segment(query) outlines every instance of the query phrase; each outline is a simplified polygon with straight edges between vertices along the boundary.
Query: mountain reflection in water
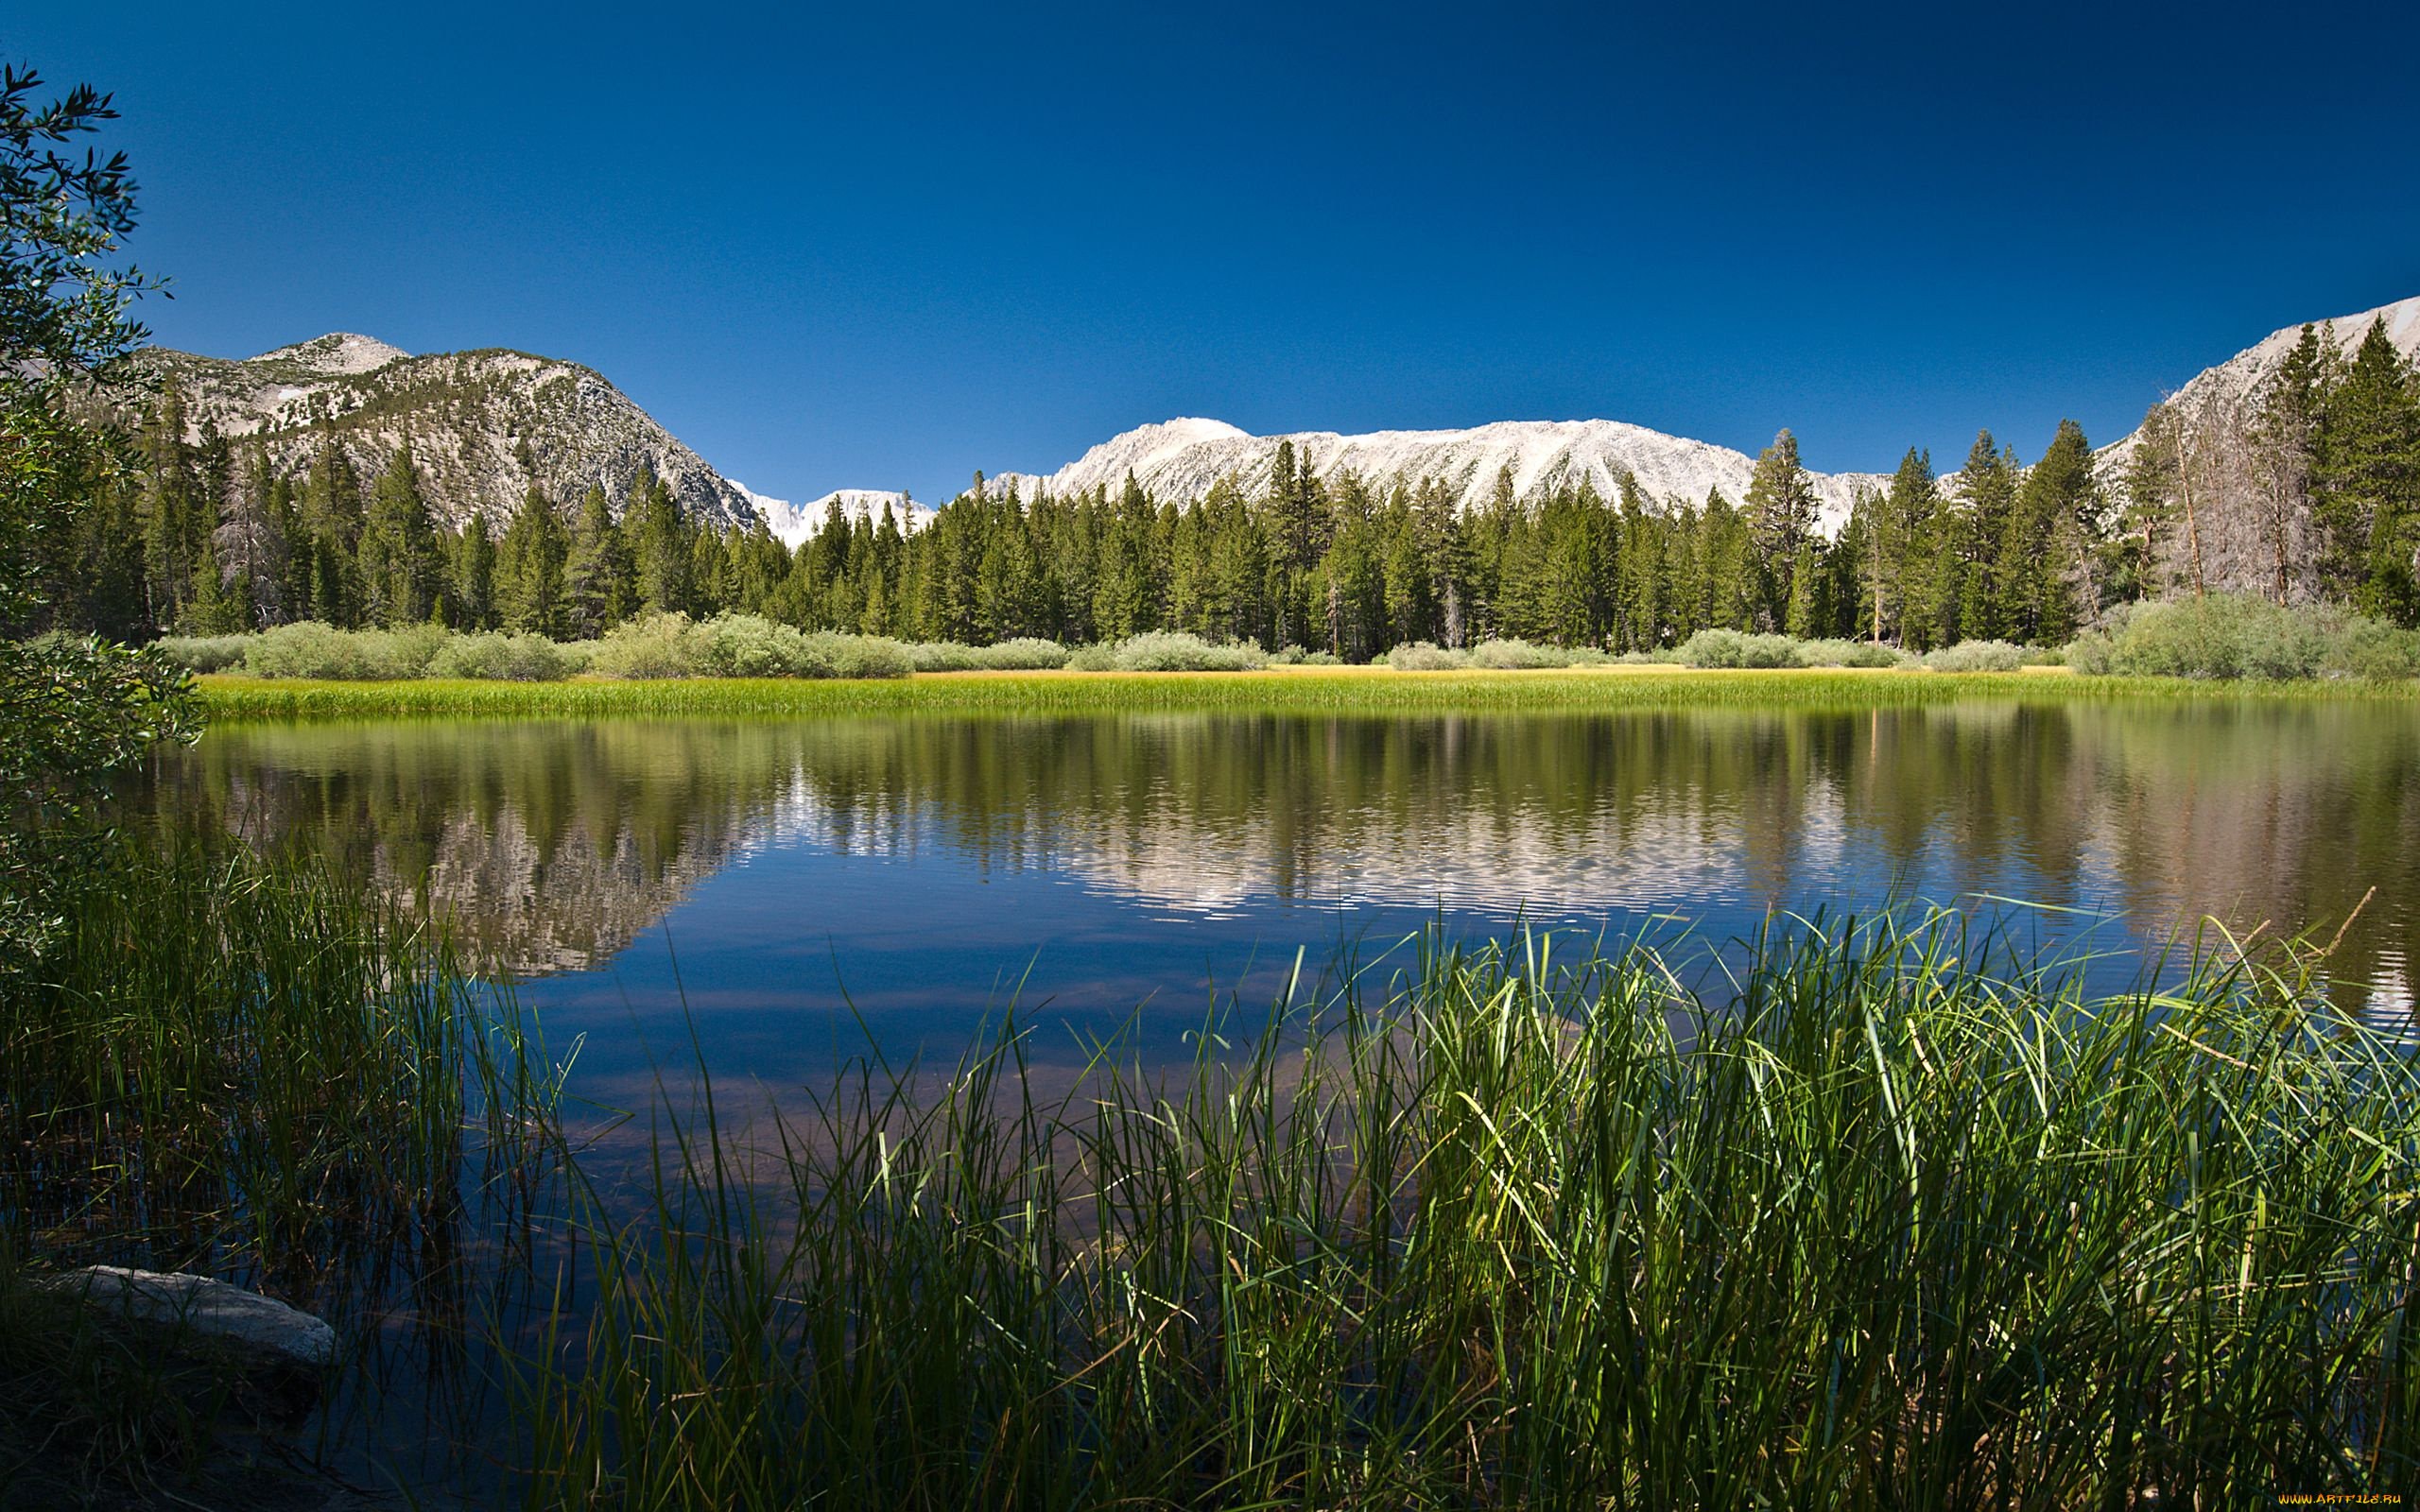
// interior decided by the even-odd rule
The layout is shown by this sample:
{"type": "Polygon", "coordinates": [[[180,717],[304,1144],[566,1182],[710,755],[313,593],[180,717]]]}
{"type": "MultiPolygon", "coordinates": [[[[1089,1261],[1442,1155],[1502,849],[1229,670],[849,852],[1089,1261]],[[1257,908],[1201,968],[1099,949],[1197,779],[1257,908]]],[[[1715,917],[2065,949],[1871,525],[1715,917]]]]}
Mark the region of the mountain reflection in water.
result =
{"type": "MultiPolygon", "coordinates": [[[[926,905],[913,879],[938,868],[982,883],[1020,879],[1074,888],[1044,917],[1019,893],[1032,934],[1074,927],[1113,941],[1128,919],[1191,920],[1312,946],[1361,913],[1426,910],[1478,932],[1518,917],[1561,922],[1684,916],[1720,929],[1748,929],[1766,912],[1987,894],[2122,917],[2147,941],[2209,914],[2238,927],[2333,927],[2377,887],[2333,963],[2346,1006],[2409,1011],[2405,971],[2420,884],[2420,721],[2406,704],[2220,698],[2105,702],[1980,701],[1907,710],[1354,717],[1150,714],[1077,718],[890,716],[785,721],[427,722],[225,727],[159,761],[141,799],[174,825],[225,826],[261,844],[297,839],[366,877],[398,903],[441,909],[482,966],[525,976],[599,970],[717,874],[764,856],[866,857],[891,864],[845,885],[899,888],[899,913],[926,905]]],[[[849,957],[851,907],[822,872],[800,897],[757,899],[746,914],[769,944],[811,936],[849,957]]],[[[942,949],[986,923],[958,896],[945,911],[906,919],[942,949]]],[[[998,940],[1017,938],[1015,913],[989,921],[998,940]]]]}

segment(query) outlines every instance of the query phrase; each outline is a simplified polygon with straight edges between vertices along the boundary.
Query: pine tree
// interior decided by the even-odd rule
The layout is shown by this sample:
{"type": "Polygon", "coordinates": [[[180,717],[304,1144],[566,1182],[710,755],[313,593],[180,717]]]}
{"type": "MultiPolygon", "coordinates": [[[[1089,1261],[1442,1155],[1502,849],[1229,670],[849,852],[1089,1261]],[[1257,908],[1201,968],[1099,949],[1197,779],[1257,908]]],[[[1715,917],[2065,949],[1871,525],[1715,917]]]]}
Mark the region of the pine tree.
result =
{"type": "Polygon", "coordinates": [[[1935,642],[1939,617],[1932,594],[1939,582],[1933,558],[1943,545],[1943,499],[1927,452],[1910,447],[1876,508],[1873,549],[1876,564],[1876,639],[1889,634],[1912,649],[1926,650],[1935,642]]]}
{"type": "Polygon", "coordinates": [[[568,629],[576,636],[592,639],[629,616],[635,605],[635,592],[629,552],[603,489],[592,486],[585,494],[571,537],[564,571],[565,616],[568,629]]]}
{"type": "Polygon", "coordinates": [[[497,576],[498,552],[485,517],[474,512],[456,545],[450,619],[459,628],[477,631],[493,629],[497,626],[497,576]]]}
{"type": "Polygon", "coordinates": [[[2318,450],[2318,512],[2323,538],[2322,578],[2333,594],[2347,597],[2364,613],[2410,625],[2420,612],[2415,598],[2411,522],[2420,510],[2420,393],[2379,320],[2372,323],[2341,381],[2322,401],[2318,450]]]}
{"type": "Polygon", "coordinates": [[[363,593],[356,552],[365,518],[360,480],[343,445],[332,439],[318,453],[306,480],[300,507],[305,546],[297,554],[294,599],[302,614],[343,627],[361,623],[363,593]]]}
{"type": "Polygon", "coordinates": [[[407,443],[399,447],[373,486],[363,522],[356,556],[364,616],[369,622],[392,627],[426,620],[436,601],[440,571],[436,531],[407,443]]]}
{"type": "Polygon", "coordinates": [[[2308,570],[2306,539],[2309,533],[2324,396],[2330,366],[2315,325],[2305,324],[2296,342],[2257,392],[2252,438],[2260,497],[2256,522],[2269,569],[2268,595],[2281,606],[2292,602],[2308,570]]]}
{"type": "Polygon", "coordinates": [[[565,572],[571,542],[549,498],[532,482],[508,525],[497,550],[495,593],[498,616],[505,628],[560,638],[567,632],[565,572]]]}
{"type": "Polygon", "coordinates": [[[1705,627],[1745,629],[1755,628],[1760,607],[1751,535],[1746,522],[1719,490],[1710,490],[1699,524],[1699,606],[1692,629],[1705,627]]]}
{"type": "Polygon", "coordinates": [[[696,606],[695,556],[689,529],[668,487],[649,470],[643,469],[632,480],[624,508],[623,528],[630,546],[640,608],[648,612],[690,612],[696,606]]]}
{"type": "Polygon", "coordinates": [[[179,624],[194,582],[199,543],[216,524],[215,514],[205,521],[202,490],[194,451],[186,439],[187,415],[181,389],[171,384],[164,391],[141,441],[147,482],[144,514],[144,575],[146,617],[150,627],[164,630],[179,624]]]}
{"type": "Polygon", "coordinates": [[[2005,594],[2000,553],[2014,507],[2016,462],[2014,451],[2002,451],[1988,431],[1981,431],[1958,476],[1960,528],[1958,533],[1961,565],[1955,632],[1944,639],[2006,639],[2005,594]]]}
{"type": "Polygon", "coordinates": [[[1817,515],[1817,503],[1812,485],[1800,463],[1799,447],[1790,430],[1783,429],[1758,457],[1745,499],[1744,516],[1751,542],[1750,581],[1756,627],[1770,631],[1783,625],[1791,594],[1790,576],[1802,546],[1811,537],[1817,515]]]}
{"type": "Polygon", "coordinates": [[[2082,546],[2098,521],[2099,496],[2091,450],[2078,423],[2064,419],[2044,456],[2025,474],[2004,530],[1998,558],[2001,565],[1999,622],[2008,635],[2037,644],[2061,644],[2074,633],[2079,589],[2088,593],[2098,609],[2098,591],[2087,576],[2089,560],[2082,546]]]}

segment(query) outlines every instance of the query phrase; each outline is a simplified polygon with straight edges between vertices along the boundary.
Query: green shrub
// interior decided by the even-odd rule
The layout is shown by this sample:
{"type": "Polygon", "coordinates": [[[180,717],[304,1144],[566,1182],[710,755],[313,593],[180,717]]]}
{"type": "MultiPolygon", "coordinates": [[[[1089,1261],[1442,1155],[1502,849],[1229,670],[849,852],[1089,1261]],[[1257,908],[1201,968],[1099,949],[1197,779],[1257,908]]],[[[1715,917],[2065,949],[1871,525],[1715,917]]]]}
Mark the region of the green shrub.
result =
{"type": "Polygon", "coordinates": [[[1214,644],[1189,632],[1148,632],[1127,638],[1109,647],[1111,667],[1125,672],[1184,671],[1244,671],[1265,666],[1268,657],[1257,644],[1248,642],[1237,644],[1214,644]]]}
{"type": "Polygon", "coordinates": [[[1115,646],[1105,644],[1095,644],[1082,646],[1073,652],[1064,665],[1068,671],[1103,672],[1116,670],[1115,646]]]}
{"type": "Polygon", "coordinates": [[[1571,664],[1571,654],[1563,648],[1533,644],[1519,638],[1491,639],[1471,649],[1470,663],[1479,668],[1529,670],[1563,668],[1571,664]]]}
{"type": "Polygon", "coordinates": [[[687,678],[701,675],[708,660],[703,632],[684,613],[653,613],[612,627],[596,642],[588,669],[600,676],[629,679],[687,678]]]}
{"type": "Polygon", "coordinates": [[[2389,679],[2420,675],[2420,636],[2330,605],[2281,607],[2255,595],[2224,593],[2125,607],[2113,613],[2101,631],[2079,637],[2067,649],[2067,662],[2079,671],[2187,678],[2290,679],[2330,675],[2389,679]]]}
{"type": "Polygon", "coordinates": [[[1048,670],[1063,667],[1069,660],[1070,650],[1059,642],[1043,638],[1022,637],[1000,642],[989,646],[977,648],[977,664],[987,670],[1048,670]]]}
{"type": "Polygon", "coordinates": [[[1962,642],[1932,651],[1924,657],[1922,665],[1927,670],[1952,674],[2015,671],[2023,665],[2025,653],[2022,648],[2007,642],[1995,640],[1977,640],[1962,642]]]}
{"type": "Polygon", "coordinates": [[[448,638],[448,632],[438,626],[417,626],[398,630],[341,630],[320,622],[305,621],[274,627],[252,640],[245,654],[244,670],[257,677],[341,680],[399,680],[425,677],[428,665],[448,638]]]}
{"type": "Polygon", "coordinates": [[[1747,633],[1730,629],[1709,628],[1695,633],[1678,648],[1682,664],[1699,668],[1780,668],[1800,664],[1794,661],[1796,643],[1786,635],[1747,633]]]}
{"type": "Polygon", "coordinates": [[[2063,648],[2029,646],[2025,648],[2023,662],[2024,666],[2066,666],[2066,656],[2063,648]]]}
{"type": "Polygon", "coordinates": [[[912,643],[908,646],[914,672],[944,672],[976,670],[983,665],[977,648],[961,643],[944,642],[912,643]]]}
{"type": "Polygon", "coordinates": [[[432,678],[522,681],[561,681],[580,669],[581,661],[544,636],[518,633],[488,632],[451,636],[427,664],[426,675],[432,678]]]}
{"type": "Polygon", "coordinates": [[[1403,671],[1436,671],[1467,668],[1471,663],[1471,654],[1465,650],[1444,650],[1425,640],[1392,648],[1385,660],[1390,667],[1403,671]]]}
{"type": "Polygon", "coordinates": [[[856,635],[831,631],[816,631],[800,637],[801,659],[795,675],[813,678],[859,679],[905,678],[916,669],[908,646],[890,638],[856,635]]]}
{"type": "Polygon", "coordinates": [[[718,677],[767,678],[806,675],[807,659],[800,630],[755,615],[725,614],[699,626],[702,674],[718,677]]]}
{"type": "Polygon", "coordinates": [[[1795,648],[1793,665],[1804,667],[1891,668],[1898,666],[1904,659],[1902,653],[1893,647],[1871,642],[1838,639],[1817,639],[1799,643],[1795,648]]]}
{"type": "Polygon", "coordinates": [[[199,637],[169,636],[153,642],[153,648],[176,663],[197,674],[239,669],[253,638],[247,634],[199,637]]]}

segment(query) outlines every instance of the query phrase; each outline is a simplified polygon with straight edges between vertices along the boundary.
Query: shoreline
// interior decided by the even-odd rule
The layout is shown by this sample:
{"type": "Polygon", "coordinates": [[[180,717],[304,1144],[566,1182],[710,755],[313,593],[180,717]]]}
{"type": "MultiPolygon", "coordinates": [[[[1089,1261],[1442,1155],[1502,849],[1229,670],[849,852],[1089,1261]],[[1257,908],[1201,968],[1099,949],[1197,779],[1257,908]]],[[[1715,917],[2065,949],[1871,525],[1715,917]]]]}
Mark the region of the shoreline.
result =
{"type": "Polygon", "coordinates": [[[1415,672],[1375,666],[1281,667],[1244,672],[953,671],[879,679],[700,679],[626,680],[583,677],[558,682],[450,680],[352,681],[259,679],[218,673],[196,678],[203,710],[216,721],[328,719],[765,716],[908,713],[1074,714],[1118,712],[1328,713],[1554,712],[1583,713],[1719,707],[1859,709],[1923,706],[1990,697],[2050,701],[2127,698],[2186,699],[2420,701],[2420,682],[2334,679],[2271,681],[2079,675],[2055,666],[2003,673],[1946,673],[1893,669],[1700,669],[1629,665],[1590,668],[1415,672]]]}

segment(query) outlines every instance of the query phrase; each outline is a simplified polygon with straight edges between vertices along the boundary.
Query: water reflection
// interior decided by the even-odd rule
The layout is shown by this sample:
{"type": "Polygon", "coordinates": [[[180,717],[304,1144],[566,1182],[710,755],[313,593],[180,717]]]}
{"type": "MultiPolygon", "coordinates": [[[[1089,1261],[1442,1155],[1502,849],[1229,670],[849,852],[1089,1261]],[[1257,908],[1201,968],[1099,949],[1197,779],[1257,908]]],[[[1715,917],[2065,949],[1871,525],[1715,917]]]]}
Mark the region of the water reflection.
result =
{"type": "MultiPolygon", "coordinates": [[[[713,876],[769,853],[868,858],[894,865],[842,885],[877,885],[929,869],[1068,885],[1092,902],[1083,928],[1109,937],[1142,917],[1234,924],[1289,910],[1435,909],[1477,921],[1681,914],[1720,922],[1785,908],[1984,893],[2125,915],[2147,936],[2204,915],[2288,932],[2343,919],[2374,885],[2378,895],[2346,933],[2336,973],[2354,1005],[2408,1012],[2420,721],[2403,705],[2221,700],[2089,703],[1977,701],[1916,710],[1326,718],[1158,714],[1071,719],[892,717],[811,720],[231,726],[160,763],[147,799],[179,823],[223,824],[260,841],[297,836],[369,877],[399,902],[447,909],[486,965],[525,974],[581,971],[606,964],[713,876]]],[[[844,953],[859,914],[793,877],[796,907],[767,896],[750,916],[768,941],[830,927],[844,953]]],[[[962,900],[925,925],[940,936],[971,924],[962,900]]]]}

